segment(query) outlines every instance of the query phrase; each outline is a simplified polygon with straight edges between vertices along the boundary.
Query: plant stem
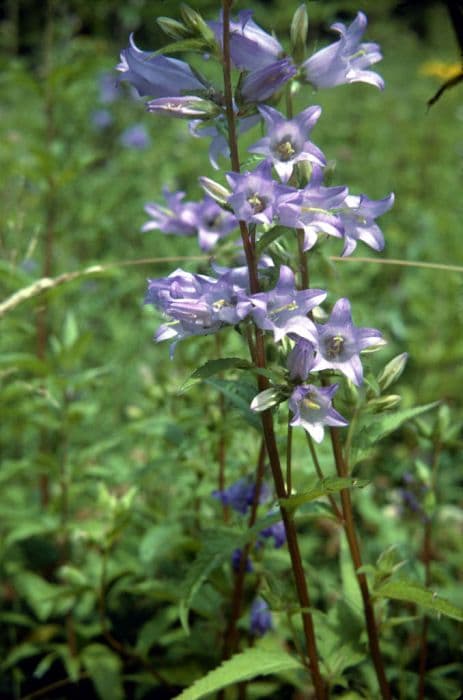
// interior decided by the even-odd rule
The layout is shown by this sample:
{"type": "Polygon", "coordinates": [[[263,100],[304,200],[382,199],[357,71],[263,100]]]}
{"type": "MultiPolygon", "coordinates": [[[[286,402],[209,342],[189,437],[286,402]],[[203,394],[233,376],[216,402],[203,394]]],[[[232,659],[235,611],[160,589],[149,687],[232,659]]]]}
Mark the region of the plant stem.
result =
{"type": "MultiPolygon", "coordinates": [[[[308,445],[317,475],[321,481],[325,478],[324,474],[321,468],[316,451],[312,438],[309,433],[305,432],[308,445]]],[[[329,500],[332,507],[334,513],[338,519],[340,523],[344,523],[343,515],[340,510],[332,494],[326,494],[329,500]]]]}
{"type": "MultiPolygon", "coordinates": [[[[374,610],[370,594],[366,575],[358,570],[363,566],[355,527],[352,504],[349,489],[343,489],[340,493],[345,530],[350,552],[362,598],[371,656],[375,669],[381,694],[382,700],[391,700],[391,694],[385,672],[380,650],[378,632],[375,619],[374,610]]],[[[330,433],[333,452],[337,472],[339,477],[349,477],[349,471],[343,455],[338,429],[330,426],[330,433]]]]}
{"type": "MultiPolygon", "coordinates": [[[[251,547],[251,543],[247,543],[243,549],[239,564],[239,568],[235,575],[234,582],[234,587],[232,597],[231,611],[227,628],[224,635],[224,643],[222,657],[223,660],[228,659],[236,651],[239,638],[237,624],[240,616],[244,587],[244,582],[246,570],[246,565],[249,555],[251,547]]],[[[253,500],[248,521],[248,528],[252,528],[256,521],[257,511],[264,473],[265,461],[265,443],[262,439],[259,452],[255,480],[255,486],[253,500]]]]}
{"type": "MultiPolygon", "coordinates": [[[[326,688],[320,672],[313,620],[310,610],[311,604],[300,552],[295,524],[291,514],[281,506],[281,512],[286,534],[298,599],[300,605],[310,671],[317,700],[326,700],[326,688]]],[[[223,66],[224,88],[232,169],[239,173],[240,167],[233,106],[233,96],[231,78],[230,45],[230,11],[233,0],[223,0],[223,66]]],[[[272,412],[268,410],[261,413],[261,417],[266,448],[270,463],[277,497],[282,500],[287,494],[274,430],[272,412]]],[[[260,291],[255,253],[246,223],[239,220],[240,230],[248,268],[251,295],[260,291]]],[[[255,364],[260,368],[266,368],[264,335],[260,328],[255,328],[255,364]]],[[[259,393],[270,386],[266,377],[258,375],[257,380],[259,393]]]]}
{"type": "Polygon", "coordinates": [[[287,438],[286,445],[286,488],[288,495],[291,495],[292,489],[292,427],[290,424],[291,417],[291,413],[289,411],[288,416],[287,438]]]}

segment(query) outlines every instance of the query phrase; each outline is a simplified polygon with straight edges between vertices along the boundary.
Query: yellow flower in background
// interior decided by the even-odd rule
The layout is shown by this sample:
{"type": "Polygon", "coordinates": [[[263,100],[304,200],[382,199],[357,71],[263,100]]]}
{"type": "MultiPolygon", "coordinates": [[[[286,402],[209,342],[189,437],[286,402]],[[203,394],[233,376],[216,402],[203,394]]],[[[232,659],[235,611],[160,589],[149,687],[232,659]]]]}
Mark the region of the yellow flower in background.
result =
{"type": "Polygon", "coordinates": [[[430,76],[434,76],[444,80],[449,80],[452,78],[457,76],[462,70],[462,64],[455,62],[451,63],[442,61],[427,61],[420,66],[420,74],[430,76]]]}

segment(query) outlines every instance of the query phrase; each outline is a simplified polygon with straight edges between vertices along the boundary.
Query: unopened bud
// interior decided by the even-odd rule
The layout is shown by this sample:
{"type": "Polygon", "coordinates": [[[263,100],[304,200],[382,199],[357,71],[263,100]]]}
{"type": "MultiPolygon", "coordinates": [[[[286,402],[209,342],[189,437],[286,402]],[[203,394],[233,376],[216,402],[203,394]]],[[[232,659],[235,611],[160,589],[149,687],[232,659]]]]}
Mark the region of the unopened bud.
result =
{"type": "Polygon", "coordinates": [[[231,193],[228,189],[211,179],[203,176],[199,178],[200,184],[206,193],[214,199],[217,203],[222,204],[227,204],[228,200],[231,195],[231,193]]]}
{"type": "Polygon", "coordinates": [[[199,13],[194,10],[187,5],[182,3],[180,7],[182,18],[189,29],[197,35],[199,35],[209,44],[215,45],[216,41],[214,33],[210,27],[208,26],[199,13]]]}
{"type": "Polygon", "coordinates": [[[194,96],[185,96],[181,97],[165,97],[152,100],[147,103],[147,109],[149,112],[160,113],[179,118],[189,119],[209,119],[218,115],[222,111],[214,102],[194,96]]]}
{"type": "Polygon", "coordinates": [[[158,17],[156,21],[163,32],[172,39],[179,40],[183,39],[191,35],[191,31],[182,23],[168,17],[158,17]]]}
{"type": "Polygon", "coordinates": [[[393,384],[401,375],[405,367],[408,357],[408,353],[402,353],[391,360],[383,369],[378,378],[378,384],[383,391],[393,384]]]}
{"type": "Polygon", "coordinates": [[[401,399],[401,395],[395,395],[391,394],[370,400],[367,404],[368,409],[378,413],[389,410],[396,407],[400,403],[401,399]]]}
{"type": "Polygon", "coordinates": [[[305,55],[308,27],[308,14],[305,4],[303,4],[298,7],[293,16],[290,31],[291,49],[291,53],[295,62],[300,63],[304,60],[305,55]]]}

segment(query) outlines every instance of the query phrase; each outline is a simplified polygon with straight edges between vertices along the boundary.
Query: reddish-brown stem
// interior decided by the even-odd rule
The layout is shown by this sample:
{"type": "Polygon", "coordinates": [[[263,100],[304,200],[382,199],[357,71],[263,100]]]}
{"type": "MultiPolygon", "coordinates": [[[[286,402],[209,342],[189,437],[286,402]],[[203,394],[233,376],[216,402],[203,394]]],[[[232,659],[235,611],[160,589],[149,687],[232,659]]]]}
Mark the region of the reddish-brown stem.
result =
{"type": "Polygon", "coordinates": [[[288,425],[287,430],[286,453],[286,488],[288,495],[291,495],[292,489],[292,427],[290,423],[291,419],[291,414],[292,413],[288,412],[288,425]]]}
{"type": "MultiPolygon", "coordinates": [[[[300,606],[309,666],[317,700],[325,700],[327,696],[325,684],[320,672],[313,620],[310,610],[311,604],[300,552],[295,524],[290,513],[281,507],[282,518],[284,523],[296,589],[300,606]]],[[[230,18],[231,0],[223,0],[223,66],[224,88],[232,169],[238,173],[240,169],[238,147],[236,138],[235,117],[233,109],[233,96],[231,78],[230,47],[230,18]]],[[[268,410],[261,413],[261,417],[266,448],[269,459],[277,497],[283,500],[287,495],[274,429],[272,413],[268,410]]],[[[260,292],[255,253],[247,225],[244,221],[240,221],[239,225],[248,268],[250,288],[252,294],[260,292]]],[[[257,328],[255,332],[254,361],[259,368],[266,368],[265,348],[263,332],[257,328]]],[[[259,392],[264,390],[270,386],[266,377],[258,375],[257,380],[259,392]]]]}
{"type": "MultiPolygon", "coordinates": [[[[365,574],[359,570],[362,566],[361,554],[357,537],[350,494],[349,489],[343,489],[340,493],[345,531],[351,556],[362,598],[371,656],[375,669],[381,694],[382,700],[391,700],[392,698],[385,672],[380,650],[378,632],[371,597],[369,591],[368,582],[365,574]]],[[[331,442],[338,476],[343,477],[349,477],[347,464],[344,459],[338,428],[330,427],[331,442]]]]}
{"type": "MultiPolygon", "coordinates": [[[[236,651],[238,642],[238,631],[237,624],[240,616],[243,596],[246,565],[249,555],[252,543],[247,543],[242,551],[238,570],[235,575],[230,616],[224,638],[224,642],[222,658],[227,659],[236,651]]],[[[258,506],[260,493],[263,481],[265,461],[265,442],[262,440],[259,452],[255,480],[255,487],[253,500],[248,521],[248,528],[252,528],[256,520],[258,506]]]]}

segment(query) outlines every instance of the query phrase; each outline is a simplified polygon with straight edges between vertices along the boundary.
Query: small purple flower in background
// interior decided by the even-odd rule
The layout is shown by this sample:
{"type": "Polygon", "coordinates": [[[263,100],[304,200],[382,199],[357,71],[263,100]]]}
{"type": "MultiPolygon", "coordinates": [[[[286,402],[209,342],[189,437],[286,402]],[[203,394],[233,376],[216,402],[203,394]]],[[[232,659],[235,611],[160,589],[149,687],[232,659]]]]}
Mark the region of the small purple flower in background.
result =
{"type": "Polygon", "coordinates": [[[123,74],[118,80],[130,82],[136,89],[140,96],[150,96],[155,98],[184,95],[197,92],[206,93],[209,87],[201,80],[197,76],[186,62],[161,55],[155,55],[151,52],[142,51],[137,48],[131,34],[129,47],[123,50],[120,55],[121,62],[115,68],[123,74]]]}
{"type": "Polygon", "coordinates": [[[93,127],[98,131],[102,131],[110,127],[113,123],[114,119],[111,113],[106,109],[99,109],[92,112],[91,117],[91,122],[93,127]]]}
{"type": "Polygon", "coordinates": [[[254,307],[252,314],[256,324],[260,329],[273,331],[276,343],[291,332],[310,341],[316,342],[316,328],[314,323],[306,317],[307,313],[326,298],[326,292],[319,289],[314,289],[298,291],[295,285],[295,275],[289,267],[281,265],[278,283],[273,290],[252,295],[251,299],[254,307]]]}
{"type": "Polygon", "coordinates": [[[257,637],[260,637],[267,633],[273,626],[271,613],[268,604],[264,599],[258,597],[253,600],[250,612],[250,630],[251,634],[257,637]]]}
{"type": "Polygon", "coordinates": [[[318,337],[318,349],[314,370],[330,369],[339,370],[355,384],[360,385],[363,380],[363,369],[359,354],[363,349],[372,346],[385,344],[382,335],[378,330],[370,328],[358,328],[353,325],[350,302],[345,297],[338,300],[334,306],[328,322],[322,325],[317,325],[318,337]]]}
{"type": "MultiPolygon", "coordinates": [[[[253,503],[255,492],[255,483],[249,479],[243,478],[232,484],[228,488],[221,491],[217,490],[212,493],[213,497],[221,501],[224,506],[229,506],[241,514],[246,514],[253,503]]],[[[259,494],[259,504],[265,503],[270,497],[270,489],[264,482],[261,486],[259,494]]]]}
{"type": "MultiPolygon", "coordinates": [[[[260,532],[260,536],[266,539],[273,538],[275,548],[281,548],[286,542],[286,533],[283,521],[280,521],[266,528],[260,532]]],[[[270,513],[267,515],[271,515],[274,513],[270,513]]]]}
{"type": "Polygon", "coordinates": [[[293,119],[288,120],[274,108],[267,106],[260,106],[259,111],[267,124],[267,135],[249,148],[249,152],[259,154],[270,160],[282,181],[287,182],[292,174],[294,166],[297,162],[306,160],[316,163],[321,166],[326,163],[323,153],[313,144],[308,140],[308,136],[319,117],[322,109],[318,106],[308,107],[293,119]]]}
{"type": "Polygon", "coordinates": [[[315,363],[315,348],[314,344],[307,340],[300,337],[296,342],[287,359],[287,364],[289,372],[289,376],[290,380],[304,382],[308,376],[315,363]]]}
{"type": "Polygon", "coordinates": [[[382,232],[375,222],[375,218],[387,212],[392,206],[394,202],[394,194],[393,193],[380,200],[370,200],[364,195],[357,196],[349,195],[346,198],[344,203],[347,208],[342,210],[339,214],[344,230],[344,237],[345,243],[342,255],[347,256],[351,254],[356,247],[358,240],[361,240],[374,250],[381,251],[384,247],[384,238],[382,232]]]}
{"type": "Polygon", "coordinates": [[[384,89],[384,82],[380,75],[372,71],[365,70],[371,65],[383,59],[378,44],[374,43],[359,43],[367,25],[367,17],[360,11],[356,18],[347,29],[343,23],[334,23],[331,28],[342,36],[337,42],[326,47],[317,52],[302,64],[302,71],[307,81],[317,88],[327,88],[342,84],[356,82],[363,82],[371,84],[381,89],[384,89]]]}
{"type": "Polygon", "coordinates": [[[151,140],[148,132],[146,128],[143,124],[135,124],[125,129],[120,136],[120,141],[123,146],[127,148],[131,148],[140,150],[144,150],[150,146],[151,140]]]}
{"type": "Polygon", "coordinates": [[[399,493],[402,500],[402,510],[408,510],[415,514],[419,515],[424,522],[430,521],[430,517],[424,508],[423,499],[429,491],[429,486],[418,479],[414,475],[407,471],[403,476],[404,487],[399,488],[399,493]]]}
{"type": "MultiPolygon", "coordinates": [[[[238,548],[233,551],[231,559],[232,568],[235,573],[238,573],[240,569],[243,556],[243,551],[238,548]]],[[[253,571],[253,567],[252,560],[248,556],[245,563],[244,568],[245,573],[250,573],[253,571]]]]}
{"type": "Polygon", "coordinates": [[[114,102],[121,96],[118,90],[116,78],[112,72],[105,72],[100,75],[99,82],[100,93],[99,96],[99,102],[103,104],[109,104],[114,102]]]}
{"type": "Polygon", "coordinates": [[[324,426],[338,426],[343,427],[349,424],[332,406],[332,400],[333,396],[337,390],[338,385],[334,384],[324,388],[319,388],[313,385],[300,385],[295,388],[289,400],[289,407],[294,416],[291,422],[291,426],[302,426],[317,443],[322,442],[324,435],[324,426]]]}

